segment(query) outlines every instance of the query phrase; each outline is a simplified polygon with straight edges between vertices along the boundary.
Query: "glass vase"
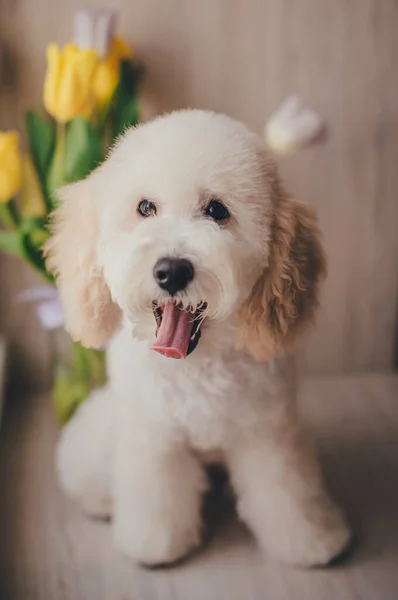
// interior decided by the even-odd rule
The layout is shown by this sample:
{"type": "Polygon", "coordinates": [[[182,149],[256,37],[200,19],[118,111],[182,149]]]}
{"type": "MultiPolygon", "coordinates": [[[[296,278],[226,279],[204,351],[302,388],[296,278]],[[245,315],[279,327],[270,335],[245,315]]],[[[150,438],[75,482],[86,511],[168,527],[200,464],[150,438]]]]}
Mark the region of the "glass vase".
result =
{"type": "Polygon", "coordinates": [[[52,396],[56,415],[61,425],[68,421],[82,402],[86,399],[92,390],[104,386],[106,379],[105,351],[85,348],[79,343],[73,341],[63,327],[51,331],[53,366],[53,375],[52,396]]]}

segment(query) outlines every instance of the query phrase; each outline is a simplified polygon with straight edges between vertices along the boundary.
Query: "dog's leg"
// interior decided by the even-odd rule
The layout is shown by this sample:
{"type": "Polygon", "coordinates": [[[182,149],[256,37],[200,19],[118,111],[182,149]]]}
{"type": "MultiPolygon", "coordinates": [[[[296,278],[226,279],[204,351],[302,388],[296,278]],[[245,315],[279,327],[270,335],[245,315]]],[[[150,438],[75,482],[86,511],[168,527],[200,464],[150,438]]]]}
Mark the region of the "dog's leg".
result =
{"type": "Polygon", "coordinates": [[[272,555],[281,560],[299,566],[317,566],[326,565],[344,552],[350,542],[351,534],[344,515],[331,499],[324,487],[316,457],[310,442],[300,429],[295,415],[288,409],[283,409],[280,413],[272,416],[268,423],[261,426],[254,432],[243,434],[226,454],[233,484],[238,496],[238,509],[242,517],[252,529],[261,546],[272,555]]]}
{"type": "Polygon", "coordinates": [[[154,429],[145,421],[139,418],[136,426],[130,427],[126,419],[118,440],[115,465],[114,498],[114,537],[116,546],[134,560],[148,567],[160,566],[173,563],[189,554],[202,543],[201,503],[203,494],[207,486],[207,480],[200,463],[183,444],[165,439],[164,433],[158,426],[154,429]]]}
{"type": "Polygon", "coordinates": [[[112,509],[111,502],[111,472],[113,459],[115,431],[114,422],[114,415],[115,409],[111,391],[107,388],[103,388],[92,393],[90,397],[85,401],[71,420],[62,430],[57,449],[56,463],[60,481],[62,486],[73,499],[78,502],[84,511],[91,516],[98,518],[110,518],[112,509]]]}

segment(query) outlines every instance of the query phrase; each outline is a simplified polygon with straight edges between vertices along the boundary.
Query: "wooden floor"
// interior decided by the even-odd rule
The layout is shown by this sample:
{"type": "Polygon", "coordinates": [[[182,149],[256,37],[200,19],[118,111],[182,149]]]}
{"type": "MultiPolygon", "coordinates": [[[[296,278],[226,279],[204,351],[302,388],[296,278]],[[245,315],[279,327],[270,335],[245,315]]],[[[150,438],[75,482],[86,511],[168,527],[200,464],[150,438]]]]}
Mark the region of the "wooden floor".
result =
{"type": "Polygon", "coordinates": [[[119,555],[112,546],[109,525],[87,521],[58,490],[53,473],[53,450],[57,435],[48,397],[15,399],[8,402],[0,434],[0,600],[7,600],[228,600],[398,600],[398,377],[391,375],[367,375],[357,377],[310,379],[302,384],[301,403],[304,416],[311,424],[319,442],[322,459],[331,487],[348,509],[357,532],[357,547],[347,564],[325,570],[302,571],[280,565],[260,555],[249,533],[230,516],[224,515],[218,522],[211,543],[189,562],[173,569],[154,572],[143,570],[119,555]]]}

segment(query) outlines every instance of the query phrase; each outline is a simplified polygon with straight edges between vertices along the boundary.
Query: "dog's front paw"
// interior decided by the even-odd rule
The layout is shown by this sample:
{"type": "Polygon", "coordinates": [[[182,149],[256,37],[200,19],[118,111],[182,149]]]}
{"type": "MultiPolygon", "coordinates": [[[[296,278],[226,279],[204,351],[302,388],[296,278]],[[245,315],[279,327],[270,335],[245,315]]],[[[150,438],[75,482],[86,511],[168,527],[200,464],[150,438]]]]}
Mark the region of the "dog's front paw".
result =
{"type": "Polygon", "coordinates": [[[337,507],[333,507],[319,519],[309,515],[307,519],[302,516],[295,519],[287,519],[277,528],[273,527],[272,532],[268,531],[264,545],[267,551],[276,558],[282,561],[298,567],[316,567],[327,566],[345,554],[349,548],[352,540],[352,532],[345,517],[337,507]]]}
{"type": "Polygon", "coordinates": [[[128,524],[121,519],[115,519],[114,528],[114,538],[116,547],[129,557],[143,566],[153,568],[171,565],[187,557],[195,551],[202,543],[202,525],[200,521],[187,523],[175,521],[169,522],[164,519],[142,519],[138,518],[132,523],[130,514],[128,524]]]}

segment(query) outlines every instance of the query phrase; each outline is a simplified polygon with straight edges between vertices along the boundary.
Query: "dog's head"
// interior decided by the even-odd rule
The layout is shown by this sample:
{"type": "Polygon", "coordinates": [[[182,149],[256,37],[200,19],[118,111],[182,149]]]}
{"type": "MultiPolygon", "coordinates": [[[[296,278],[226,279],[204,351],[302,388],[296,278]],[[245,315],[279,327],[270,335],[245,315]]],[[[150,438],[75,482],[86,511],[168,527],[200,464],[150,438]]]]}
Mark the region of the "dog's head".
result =
{"type": "Polygon", "coordinates": [[[134,325],[134,334],[165,356],[183,357],[195,350],[201,334],[208,339],[221,337],[227,322],[237,334],[235,342],[243,345],[260,361],[285,350],[311,319],[317,304],[319,280],[325,269],[324,255],[319,240],[315,215],[310,207],[294,200],[285,193],[274,164],[266,155],[262,140],[231,118],[202,111],[180,111],[126,132],[104,164],[85,180],[67,187],[60,194],[62,202],[54,216],[53,234],[46,247],[49,268],[56,276],[70,334],[85,345],[96,347],[104,345],[120,326],[123,313],[134,325]]]}

